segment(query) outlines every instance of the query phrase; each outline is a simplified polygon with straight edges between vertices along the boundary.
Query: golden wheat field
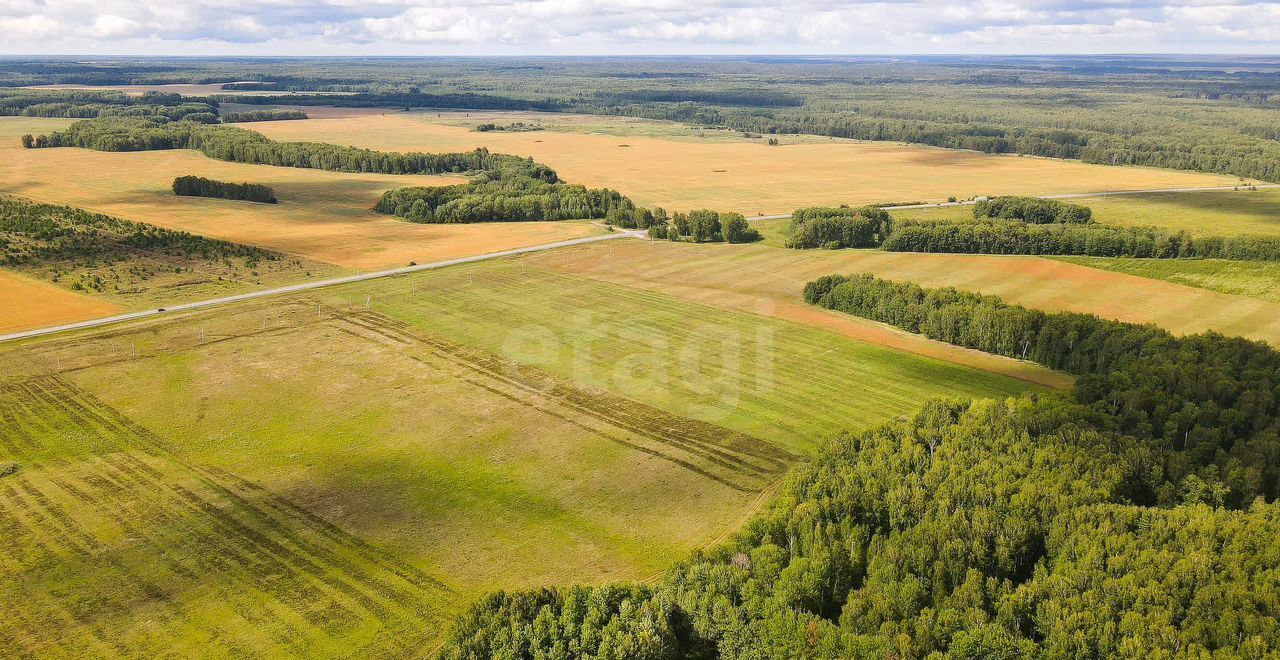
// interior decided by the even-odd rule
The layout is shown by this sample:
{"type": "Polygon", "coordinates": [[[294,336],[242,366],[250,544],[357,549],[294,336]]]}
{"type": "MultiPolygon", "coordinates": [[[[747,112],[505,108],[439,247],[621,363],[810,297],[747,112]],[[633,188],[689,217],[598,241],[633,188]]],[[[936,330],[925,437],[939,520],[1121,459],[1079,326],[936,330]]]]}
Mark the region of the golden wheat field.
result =
{"type": "Polygon", "coordinates": [[[21,134],[48,132],[66,126],[70,121],[3,116],[0,120],[0,177],[5,191],[42,201],[77,206],[133,220],[270,249],[352,269],[375,269],[483,253],[591,235],[600,229],[583,223],[507,223],[488,225],[418,225],[376,213],[371,210],[381,193],[390,188],[413,185],[443,185],[464,181],[459,177],[352,174],[221,162],[191,150],[109,153],[75,148],[23,149],[18,141],[21,134]],[[281,202],[275,205],[175,196],[170,189],[174,177],[191,174],[224,181],[260,183],[274,188],[281,202]]]}
{"type": "Polygon", "coordinates": [[[801,206],[944,200],[950,196],[1009,194],[1059,194],[1115,190],[1231,185],[1240,181],[1234,177],[1135,167],[1111,167],[1039,158],[1003,156],[891,143],[808,138],[772,147],[754,139],[698,139],[698,132],[670,123],[626,121],[623,131],[601,118],[563,119],[530,113],[393,112],[327,119],[257,123],[244,126],[281,140],[312,140],[387,150],[450,151],[480,147],[530,157],[551,166],[570,182],[617,189],[642,204],[681,210],[703,207],[738,211],[748,215],[784,213],[801,206]],[[467,126],[481,122],[546,121],[548,130],[524,132],[476,132],[467,126]]]}
{"type": "Polygon", "coordinates": [[[0,268],[0,333],[70,322],[98,316],[104,316],[120,310],[118,305],[71,291],[0,268]]]}

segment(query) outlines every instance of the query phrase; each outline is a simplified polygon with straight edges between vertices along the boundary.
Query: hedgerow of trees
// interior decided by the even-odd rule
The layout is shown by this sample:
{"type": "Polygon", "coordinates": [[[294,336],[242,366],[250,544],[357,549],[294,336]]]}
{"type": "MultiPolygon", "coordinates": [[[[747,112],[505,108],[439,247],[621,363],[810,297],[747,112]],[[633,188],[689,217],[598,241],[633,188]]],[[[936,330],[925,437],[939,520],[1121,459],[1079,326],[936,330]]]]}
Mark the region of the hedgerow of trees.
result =
{"type": "Polygon", "coordinates": [[[973,208],[973,218],[981,220],[988,219],[1017,220],[1032,224],[1086,224],[1092,222],[1092,209],[1086,206],[1036,197],[1014,196],[1001,196],[978,201],[973,208]]]}
{"type": "Polygon", "coordinates": [[[1247,261],[1280,261],[1280,239],[1264,236],[1208,237],[1152,227],[1121,227],[1097,224],[1079,225],[1036,225],[1013,221],[989,222],[966,223],[898,223],[881,246],[886,251],[917,252],[1088,256],[1154,258],[1216,258],[1247,261]]]}
{"type": "Polygon", "coordinates": [[[292,120],[303,120],[309,118],[305,111],[294,109],[268,109],[262,110],[231,112],[225,112],[220,115],[222,123],[235,123],[292,120]]]}
{"type": "Polygon", "coordinates": [[[192,175],[174,178],[172,189],[175,194],[181,196],[196,196],[274,204],[278,201],[272,188],[260,184],[223,182],[192,175]]]}
{"type": "Polygon", "coordinates": [[[687,213],[677,212],[672,215],[670,222],[655,221],[648,229],[650,238],[700,243],[705,242],[748,243],[760,240],[761,236],[758,231],[750,227],[744,216],[738,213],[728,212],[719,212],[707,209],[699,209],[687,213]]]}
{"type": "Polygon", "coordinates": [[[611,213],[633,214],[634,207],[629,199],[610,189],[588,189],[582,186],[548,181],[518,174],[485,173],[472,182],[448,186],[399,188],[385,192],[375,207],[377,211],[402,217],[412,222],[437,223],[508,222],[605,218],[611,213]]]}
{"type": "Polygon", "coordinates": [[[33,148],[56,147],[79,147],[103,151],[133,151],[179,149],[195,149],[212,158],[225,161],[348,172],[373,172],[389,174],[431,174],[491,171],[514,173],[548,182],[558,181],[554,171],[529,159],[502,154],[493,154],[483,148],[467,152],[433,154],[386,152],[314,142],[276,142],[256,132],[230,126],[214,126],[150,116],[123,118],[113,117],[76,122],[63,131],[34,137],[29,146],[33,148]]]}
{"type": "Polygon", "coordinates": [[[787,247],[800,249],[817,248],[862,248],[879,246],[892,230],[892,222],[888,212],[875,206],[866,206],[857,208],[841,207],[816,207],[799,209],[793,212],[785,243],[787,247]]]}

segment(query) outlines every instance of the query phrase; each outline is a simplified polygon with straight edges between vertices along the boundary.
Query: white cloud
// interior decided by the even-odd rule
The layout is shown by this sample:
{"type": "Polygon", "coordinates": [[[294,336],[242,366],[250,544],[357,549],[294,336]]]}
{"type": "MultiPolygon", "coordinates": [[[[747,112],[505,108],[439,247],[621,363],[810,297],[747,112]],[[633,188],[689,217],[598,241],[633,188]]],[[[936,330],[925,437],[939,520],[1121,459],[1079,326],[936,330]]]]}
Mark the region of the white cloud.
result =
{"type": "Polygon", "coordinates": [[[207,53],[250,54],[627,54],[631,53],[1108,52],[1155,50],[1166,52],[1275,52],[1280,44],[1280,1],[1219,0],[1045,0],[869,0],[851,3],[834,0],[263,0],[0,0],[0,53],[182,53],[193,43],[207,53]]]}

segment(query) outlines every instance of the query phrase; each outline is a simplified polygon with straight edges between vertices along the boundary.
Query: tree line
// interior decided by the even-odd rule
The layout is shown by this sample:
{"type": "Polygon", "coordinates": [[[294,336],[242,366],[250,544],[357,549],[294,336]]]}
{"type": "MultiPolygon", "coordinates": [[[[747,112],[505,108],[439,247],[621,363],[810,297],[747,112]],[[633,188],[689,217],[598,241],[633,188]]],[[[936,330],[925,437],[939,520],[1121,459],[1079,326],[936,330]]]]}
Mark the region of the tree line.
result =
{"type": "Polygon", "coordinates": [[[216,114],[218,105],[217,101],[188,99],[176,94],[149,92],[136,96],[131,96],[118,92],[79,90],[14,90],[0,92],[0,115],[82,119],[106,116],[163,116],[174,121],[189,115],[216,114]]]}
{"type": "Polygon", "coordinates": [[[758,231],[750,227],[744,216],[738,213],[728,212],[719,212],[707,209],[694,210],[687,213],[677,212],[672,215],[669,222],[663,221],[666,212],[661,210],[661,217],[655,216],[655,221],[647,228],[650,238],[700,243],[707,242],[746,243],[758,241],[761,237],[758,231]]]}
{"type": "Polygon", "coordinates": [[[786,247],[799,249],[822,248],[834,249],[841,248],[862,248],[879,246],[892,230],[892,221],[888,212],[875,206],[856,208],[842,207],[816,207],[797,209],[793,214],[785,241],[786,247]]]}
{"type": "Polygon", "coordinates": [[[952,253],[1095,256],[1103,257],[1168,258],[1215,258],[1246,261],[1280,261],[1280,239],[1264,236],[1208,237],[1154,227],[1122,227],[1096,224],[1080,225],[1038,225],[1012,221],[997,222],[951,223],[898,223],[880,246],[886,251],[952,253]]]}
{"type": "Polygon", "coordinates": [[[172,189],[175,195],[184,196],[195,196],[275,204],[278,200],[272,188],[261,184],[223,182],[192,175],[176,177],[172,184],[172,189]]]}
{"type": "Polygon", "coordinates": [[[311,142],[280,142],[272,140],[259,133],[231,126],[213,126],[187,121],[170,121],[162,117],[110,117],[76,122],[64,130],[22,141],[31,148],[58,147],[78,147],[104,151],[134,151],[180,149],[195,149],[212,158],[224,161],[347,172],[372,172],[390,174],[432,174],[489,171],[518,174],[549,182],[558,180],[552,169],[528,159],[502,154],[493,154],[483,147],[472,151],[441,154],[385,152],[353,147],[311,142]]]}
{"type": "Polygon", "coordinates": [[[222,123],[237,123],[267,121],[296,120],[309,119],[305,111],[294,109],[268,109],[248,111],[225,112],[220,115],[222,123]]]}
{"type": "Polygon", "coordinates": [[[973,207],[973,217],[980,220],[987,219],[1016,220],[1032,224],[1086,224],[1092,222],[1092,209],[1086,206],[1043,198],[1022,196],[1000,196],[987,199],[981,199],[973,207]]]}
{"type": "Polygon", "coordinates": [[[964,658],[1106,657],[1145,655],[1263,657],[1280,651],[1280,592],[1272,588],[1280,561],[1280,505],[1259,500],[1238,511],[1191,501],[1169,509],[1140,504],[1132,495],[1153,489],[1151,465],[1159,462],[1159,454],[1143,442],[1091,424],[1092,411],[1056,396],[1001,400],[928,402],[919,414],[864,433],[842,435],[792,472],[771,504],[731,540],[677,565],[655,586],[580,587],[494,594],[477,602],[457,619],[438,656],[445,660],[492,658],[698,659],[947,657],[964,658]]]}
{"type": "Polygon", "coordinates": [[[398,188],[385,192],[374,207],[376,211],[397,216],[416,223],[449,223],[551,221],[577,219],[602,219],[612,213],[631,213],[634,209],[632,202],[616,191],[608,189],[589,189],[583,186],[543,180],[526,176],[511,175],[498,177],[480,176],[468,183],[447,186],[398,188]]]}
{"type": "Polygon", "coordinates": [[[892,282],[864,274],[847,277],[834,274],[806,284],[803,298],[812,304],[879,321],[944,342],[1034,362],[1080,376],[1073,391],[1076,399],[1123,433],[1147,441],[1165,456],[1164,481],[1150,497],[1162,504],[1177,502],[1192,475],[1219,490],[1220,498],[1211,503],[1239,506],[1260,495],[1272,500],[1280,493],[1280,352],[1265,343],[1211,333],[1178,337],[1161,328],[1103,319],[1091,314],[1044,312],[1006,303],[998,298],[949,288],[927,289],[910,282],[892,282]]]}

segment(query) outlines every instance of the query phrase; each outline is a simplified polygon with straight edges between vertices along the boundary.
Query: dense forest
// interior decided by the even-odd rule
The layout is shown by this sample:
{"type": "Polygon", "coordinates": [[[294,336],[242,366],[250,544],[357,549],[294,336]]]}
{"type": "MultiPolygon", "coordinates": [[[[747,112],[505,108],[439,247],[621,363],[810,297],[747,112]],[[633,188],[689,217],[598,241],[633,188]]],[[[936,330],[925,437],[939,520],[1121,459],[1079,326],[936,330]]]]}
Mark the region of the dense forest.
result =
{"type": "Polygon", "coordinates": [[[1280,352],[1266,344],[1212,333],[1177,337],[1159,327],[1106,320],[1089,314],[1044,312],[1004,303],[999,298],[951,289],[926,289],[912,283],[891,282],[866,275],[823,277],[805,286],[805,301],[878,321],[956,345],[1026,360],[1081,376],[1075,387],[1075,400],[1090,406],[1124,433],[1149,441],[1167,458],[1164,481],[1152,496],[1163,505],[1181,500],[1187,479],[1195,475],[1221,495],[1211,503],[1241,506],[1257,496],[1276,497],[1280,488],[1280,352]]]}
{"type": "Polygon", "coordinates": [[[1188,501],[1169,509],[1142,505],[1130,494],[1153,490],[1151,466],[1161,459],[1146,443],[1090,425],[1091,410],[1055,397],[973,402],[930,402],[919,415],[862,434],[841,436],[812,462],[796,467],[770,506],[731,541],[677,565],[654,587],[610,586],[493,594],[460,616],[439,656],[444,659],[593,657],[603,659],[922,658],[938,652],[957,658],[1102,657],[1161,655],[1262,657],[1280,650],[1280,544],[1280,506],[1256,501],[1239,510],[1196,502],[1205,493],[1188,491],[1188,501]]]}
{"type": "Polygon", "coordinates": [[[130,96],[117,92],[70,90],[15,90],[0,92],[0,115],[57,118],[77,118],[158,116],[173,120],[194,116],[203,121],[208,115],[216,119],[218,102],[207,99],[189,99],[176,94],[150,92],[137,96],[130,96]]]}
{"type": "Polygon", "coordinates": [[[196,196],[274,204],[278,201],[272,188],[260,184],[223,182],[192,175],[174,178],[172,189],[175,195],[184,196],[196,196]]]}
{"type": "Polygon", "coordinates": [[[1280,239],[1266,236],[1236,236],[1232,237],[1192,236],[1186,232],[1150,227],[1122,227],[1096,224],[1080,225],[1039,225],[1013,221],[990,221],[967,223],[898,223],[880,247],[886,251],[1042,255],[1075,255],[1109,257],[1166,258],[1215,258],[1248,261],[1280,261],[1280,239]]]}
{"type": "Polygon", "coordinates": [[[1086,224],[1092,222],[1092,209],[1086,206],[1049,199],[1021,196],[1001,196],[988,199],[981,199],[973,207],[973,218],[981,220],[987,219],[1016,220],[1032,224],[1086,224]]]}
{"type": "Polygon", "coordinates": [[[308,115],[303,110],[289,109],[268,109],[261,110],[230,112],[223,112],[220,116],[222,123],[237,123],[266,121],[299,120],[307,119],[308,115]]]}
{"type": "Polygon", "coordinates": [[[786,247],[801,249],[818,248],[862,248],[879,246],[892,230],[892,222],[889,213],[880,208],[869,206],[858,208],[843,207],[818,207],[797,209],[792,215],[785,242],[786,247]]]}

